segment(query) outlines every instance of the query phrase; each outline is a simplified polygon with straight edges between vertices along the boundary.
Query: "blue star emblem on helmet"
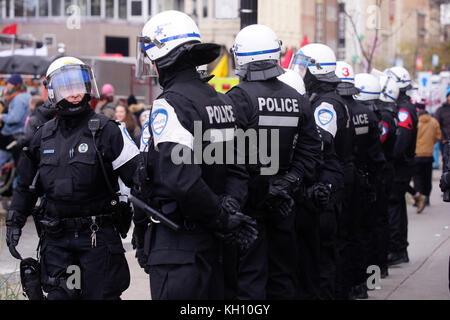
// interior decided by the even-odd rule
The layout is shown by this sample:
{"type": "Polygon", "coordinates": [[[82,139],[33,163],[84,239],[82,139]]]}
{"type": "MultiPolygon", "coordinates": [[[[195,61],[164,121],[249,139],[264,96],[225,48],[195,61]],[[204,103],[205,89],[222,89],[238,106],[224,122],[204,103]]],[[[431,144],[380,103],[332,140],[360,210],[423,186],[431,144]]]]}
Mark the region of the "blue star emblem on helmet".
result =
{"type": "Polygon", "coordinates": [[[390,89],[388,93],[391,94],[394,92],[391,90],[390,89]]]}
{"type": "Polygon", "coordinates": [[[158,25],[155,31],[156,36],[157,35],[161,35],[163,31],[163,28],[159,26],[158,25]]]}
{"type": "Polygon", "coordinates": [[[361,90],[365,89],[365,86],[363,86],[365,85],[361,86],[361,90]]]}

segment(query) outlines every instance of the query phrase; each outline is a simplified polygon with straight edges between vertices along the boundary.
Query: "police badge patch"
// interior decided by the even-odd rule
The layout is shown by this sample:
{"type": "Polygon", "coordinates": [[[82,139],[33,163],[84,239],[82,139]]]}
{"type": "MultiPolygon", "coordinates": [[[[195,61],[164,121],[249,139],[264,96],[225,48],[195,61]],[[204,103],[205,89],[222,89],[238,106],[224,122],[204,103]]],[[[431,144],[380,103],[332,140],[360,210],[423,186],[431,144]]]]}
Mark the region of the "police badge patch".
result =
{"type": "Polygon", "coordinates": [[[151,115],[151,124],[153,132],[157,135],[160,135],[166,127],[168,119],[168,114],[166,110],[161,108],[154,111],[151,115]]]}
{"type": "Polygon", "coordinates": [[[88,150],[88,145],[85,143],[83,143],[79,145],[78,150],[79,153],[86,153],[88,150]]]}

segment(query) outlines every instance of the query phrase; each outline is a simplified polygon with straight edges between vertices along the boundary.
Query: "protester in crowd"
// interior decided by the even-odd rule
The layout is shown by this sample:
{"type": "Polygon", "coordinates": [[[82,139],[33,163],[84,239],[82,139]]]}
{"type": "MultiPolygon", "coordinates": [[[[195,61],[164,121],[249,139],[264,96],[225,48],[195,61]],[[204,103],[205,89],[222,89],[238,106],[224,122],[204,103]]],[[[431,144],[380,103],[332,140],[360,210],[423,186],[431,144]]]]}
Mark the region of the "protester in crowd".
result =
{"type": "MultiPolygon", "coordinates": [[[[133,97],[135,96],[130,96],[134,98],[134,99],[129,100],[131,99],[129,97],[127,103],[132,102],[134,103],[128,105],[128,107],[132,113],[133,113],[137,120],[141,115],[141,114],[147,107],[143,102],[139,103],[135,100],[137,99],[133,97]]],[[[142,127],[140,123],[137,124],[141,127],[142,127]]]]}
{"type": "MultiPolygon", "coordinates": [[[[413,176],[414,184],[414,188],[421,194],[427,197],[425,204],[429,203],[429,198],[432,187],[432,169],[434,144],[441,139],[441,130],[438,121],[432,117],[425,109],[425,104],[421,103],[416,103],[419,118],[418,123],[418,130],[415,153],[415,172],[413,176]]],[[[417,213],[421,213],[425,206],[417,206],[417,213]]]]}
{"type": "Polygon", "coordinates": [[[121,105],[117,105],[115,109],[115,119],[119,121],[124,123],[128,133],[133,141],[137,144],[139,140],[140,134],[141,133],[135,117],[128,107],[121,105]]]}
{"type": "Polygon", "coordinates": [[[0,120],[3,124],[1,131],[2,139],[0,139],[1,143],[0,148],[0,167],[10,159],[11,155],[17,163],[20,152],[11,152],[7,150],[7,146],[12,142],[18,139],[23,134],[24,130],[25,122],[29,112],[29,102],[31,97],[23,83],[22,77],[18,74],[13,74],[7,81],[2,100],[8,104],[8,112],[0,114],[0,120]]]}
{"type": "Polygon", "coordinates": [[[97,113],[101,113],[112,119],[115,117],[114,94],[115,91],[113,86],[112,85],[107,83],[103,85],[101,94],[100,99],[95,108],[95,112],[97,113]]]}

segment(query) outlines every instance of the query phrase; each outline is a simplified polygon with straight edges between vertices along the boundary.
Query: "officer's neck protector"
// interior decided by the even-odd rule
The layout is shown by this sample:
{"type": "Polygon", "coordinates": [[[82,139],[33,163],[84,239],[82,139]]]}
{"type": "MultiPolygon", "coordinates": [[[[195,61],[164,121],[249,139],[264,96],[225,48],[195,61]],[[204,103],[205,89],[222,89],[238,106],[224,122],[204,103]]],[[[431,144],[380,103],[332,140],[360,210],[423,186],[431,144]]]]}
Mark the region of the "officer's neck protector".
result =
{"type": "Polygon", "coordinates": [[[265,60],[263,61],[257,61],[246,64],[236,70],[236,74],[240,77],[245,81],[261,81],[266,80],[277,77],[285,72],[279,64],[277,60],[265,60]]]}

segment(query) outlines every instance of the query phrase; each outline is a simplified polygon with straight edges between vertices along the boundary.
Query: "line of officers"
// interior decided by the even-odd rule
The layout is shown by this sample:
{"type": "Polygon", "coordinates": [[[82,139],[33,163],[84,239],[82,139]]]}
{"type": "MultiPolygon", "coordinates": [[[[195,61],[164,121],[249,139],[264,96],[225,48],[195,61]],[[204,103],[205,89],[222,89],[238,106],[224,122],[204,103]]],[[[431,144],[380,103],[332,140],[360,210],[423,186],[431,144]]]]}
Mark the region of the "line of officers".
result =
{"type": "Polygon", "coordinates": [[[355,75],[349,63],[337,62],[334,52],[326,45],[315,43],[302,47],[292,59],[289,70],[283,70],[279,64],[281,43],[274,32],[264,25],[252,25],[240,30],[231,49],[240,83],[225,95],[216,92],[197,71],[195,67],[213,62],[220,54],[220,45],[202,42],[198,28],[190,17],[179,11],[166,11],[153,16],[145,25],[137,39],[138,51],[137,72],[142,73],[156,72],[164,92],[154,101],[149,124],[144,126],[139,151],[122,125],[95,113],[89,107],[89,98],[98,93],[92,69],[76,58],[64,57],[53,62],[47,73],[47,90],[58,116],[38,129],[19,164],[19,180],[7,218],[7,245],[14,256],[22,229],[37,200],[41,197],[42,227],[39,262],[40,282],[49,299],[117,299],[129,286],[130,276],[120,236],[127,236],[117,216],[118,178],[139,198],[181,227],[175,231],[135,206],[133,218],[134,226],[132,242],[139,264],[149,274],[152,299],[346,299],[367,298],[367,266],[377,265],[383,277],[388,276],[388,265],[407,262],[407,215],[404,195],[411,177],[417,129],[416,111],[406,93],[410,87],[410,76],[405,68],[393,67],[378,76],[363,73],[355,75]],[[235,142],[235,129],[255,129],[259,137],[257,146],[248,143],[244,151],[234,146],[232,158],[243,152],[248,161],[252,153],[278,154],[279,164],[275,174],[267,174],[270,163],[242,163],[225,161],[209,164],[196,158],[194,150],[200,142],[203,152],[217,156],[218,149],[235,142]],[[68,288],[66,269],[75,263],[81,268],[81,288],[68,288]],[[208,131],[211,141],[199,141],[194,123],[202,123],[202,138],[208,131]],[[174,161],[174,154],[182,157],[183,161],[174,161]]]}

